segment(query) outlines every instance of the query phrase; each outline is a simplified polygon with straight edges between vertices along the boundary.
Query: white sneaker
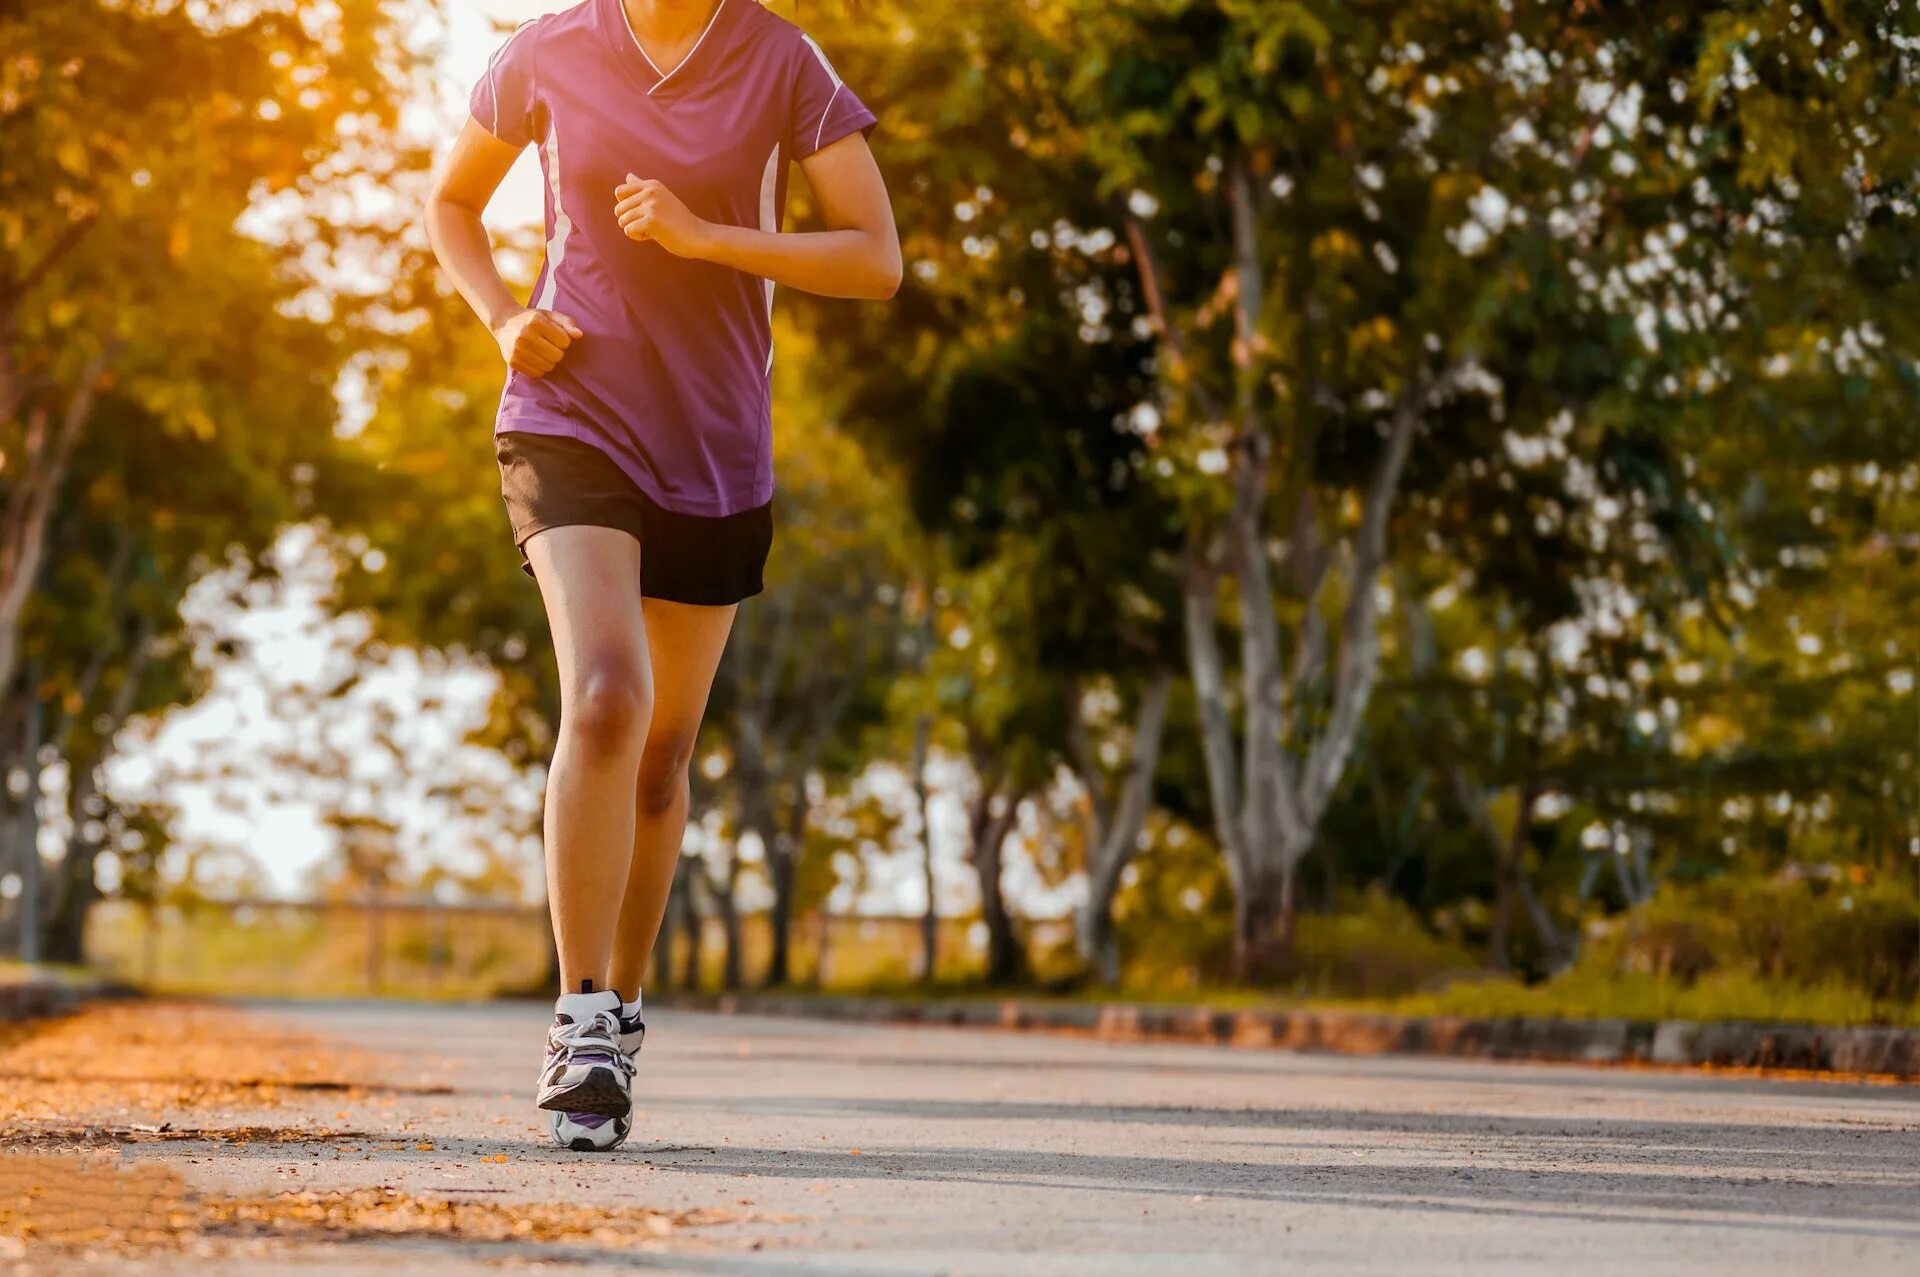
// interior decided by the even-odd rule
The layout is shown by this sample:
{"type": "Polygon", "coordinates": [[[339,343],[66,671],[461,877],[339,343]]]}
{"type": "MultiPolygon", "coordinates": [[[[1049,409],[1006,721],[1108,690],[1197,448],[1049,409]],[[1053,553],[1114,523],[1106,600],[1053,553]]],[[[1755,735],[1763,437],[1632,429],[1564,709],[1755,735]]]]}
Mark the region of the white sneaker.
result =
{"type": "Polygon", "coordinates": [[[638,1007],[629,1015],[623,1007],[619,1015],[619,1039],[622,1052],[631,1060],[635,1060],[642,1046],[647,1029],[638,1007]]]}
{"type": "MultiPolygon", "coordinates": [[[[572,1151],[610,1151],[624,1143],[632,1130],[632,1114],[616,1117],[584,1112],[551,1112],[550,1117],[550,1132],[556,1144],[572,1151]]],[[[623,1006],[618,1016],[620,1050],[629,1062],[628,1075],[630,1080],[637,1063],[636,1057],[644,1041],[645,1025],[637,1009],[629,1015],[623,1006]]]]}
{"type": "Polygon", "coordinates": [[[612,1117],[598,1114],[553,1112],[549,1114],[550,1132],[556,1144],[572,1151],[609,1151],[623,1144],[631,1131],[632,1116],[612,1117]]]}
{"type": "Polygon", "coordinates": [[[563,995],[556,1000],[554,1021],[548,1032],[546,1061],[541,1074],[536,1101],[539,1108],[564,1114],[582,1114],[624,1119],[630,1114],[632,1061],[623,1048],[619,994],[609,991],[563,995]]]}

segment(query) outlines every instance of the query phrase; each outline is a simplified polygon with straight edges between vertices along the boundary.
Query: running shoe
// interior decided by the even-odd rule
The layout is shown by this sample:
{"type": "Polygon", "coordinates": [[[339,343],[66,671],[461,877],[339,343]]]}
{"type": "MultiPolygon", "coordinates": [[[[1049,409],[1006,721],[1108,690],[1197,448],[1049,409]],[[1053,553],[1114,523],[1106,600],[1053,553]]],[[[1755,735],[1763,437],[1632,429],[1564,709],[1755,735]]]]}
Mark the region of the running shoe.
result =
{"type": "Polygon", "coordinates": [[[632,1123],[631,1114],[623,1117],[611,1117],[599,1114],[554,1112],[550,1114],[550,1130],[554,1140],[560,1147],[579,1152],[609,1151],[624,1143],[630,1132],[632,1123]]]}
{"type": "MultiPolygon", "coordinates": [[[[556,1144],[573,1151],[609,1151],[625,1142],[632,1129],[632,1114],[617,1118],[595,1113],[573,1112],[555,1112],[550,1115],[550,1132],[556,1144]]],[[[619,1040],[622,1053],[629,1062],[628,1076],[632,1077],[645,1034],[645,1024],[638,1012],[629,1015],[623,1009],[619,1016],[619,1040]]]]}
{"type": "Polygon", "coordinates": [[[562,1114],[585,1114],[624,1119],[630,1114],[632,1061],[623,1050],[620,1017],[621,1001],[617,992],[609,991],[561,995],[556,1001],[554,1020],[548,1032],[546,1061],[539,1079],[537,1107],[562,1114]]]}
{"type": "Polygon", "coordinates": [[[631,1061],[635,1061],[643,1043],[646,1030],[645,1024],[638,1009],[629,1015],[623,1008],[619,1017],[619,1033],[621,1050],[631,1061]]]}

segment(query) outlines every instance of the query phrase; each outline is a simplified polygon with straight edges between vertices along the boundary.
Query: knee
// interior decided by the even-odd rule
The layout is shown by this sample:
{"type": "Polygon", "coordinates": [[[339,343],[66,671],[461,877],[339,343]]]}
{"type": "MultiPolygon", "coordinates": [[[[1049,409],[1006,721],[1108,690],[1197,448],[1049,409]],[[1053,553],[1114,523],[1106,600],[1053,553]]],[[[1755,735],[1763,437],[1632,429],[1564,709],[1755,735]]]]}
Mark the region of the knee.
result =
{"type": "Polygon", "coordinates": [[[640,809],[650,815],[666,812],[685,790],[688,783],[688,770],[695,744],[695,731],[660,728],[650,733],[646,741],[640,763],[637,798],[640,809]]]}
{"type": "Polygon", "coordinates": [[[624,753],[638,747],[644,739],[651,710],[651,691],[646,672],[638,660],[624,653],[595,657],[585,662],[563,697],[563,729],[581,744],[598,752],[624,753]]]}

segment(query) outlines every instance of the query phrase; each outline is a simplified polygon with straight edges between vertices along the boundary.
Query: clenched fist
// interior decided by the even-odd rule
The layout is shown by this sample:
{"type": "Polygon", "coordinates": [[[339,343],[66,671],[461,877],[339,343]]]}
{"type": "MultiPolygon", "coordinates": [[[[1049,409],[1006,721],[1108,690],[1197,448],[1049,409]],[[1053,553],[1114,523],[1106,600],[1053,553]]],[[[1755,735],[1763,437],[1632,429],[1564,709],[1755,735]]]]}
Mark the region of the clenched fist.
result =
{"type": "Polygon", "coordinates": [[[616,217],[623,232],[634,241],[652,241],[678,256],[699,258],[708,224],[693,214],[676,195],[661,182],[629,174],[626,181],[616,187],[616,217]]]}
{"type": "Polygon", "coordinates": [[[557,366],[571,342],[584,336],[583,330],[569,317],[556,311],[527,308],[518,312],[499,325],[493,332],[509,368],[526,375],[541,377],[557,366]]]}

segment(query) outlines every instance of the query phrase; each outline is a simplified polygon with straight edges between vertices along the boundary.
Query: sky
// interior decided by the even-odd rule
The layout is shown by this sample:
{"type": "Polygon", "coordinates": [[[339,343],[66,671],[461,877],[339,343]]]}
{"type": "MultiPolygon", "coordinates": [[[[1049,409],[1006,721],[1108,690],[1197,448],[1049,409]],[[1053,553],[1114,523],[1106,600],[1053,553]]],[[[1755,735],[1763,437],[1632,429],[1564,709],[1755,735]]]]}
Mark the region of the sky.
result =
{"type": "MultiPolygon", "coordinates": [[[[445,0],[445,25],[432,15],[422,18],[419,29],[423,45],[437,49],[435,81],[439,91],[436,100],[408,116],[409,124],[437,131],[449,142],[465,118],[470,90],[483,74],[490,58],[506,39],[512,26],[538,15],[571,7],[565,0],[445,0]]],[[[487,211],[487,223],[500,228],[538,226],[544,221],[541,186],[534,147],[527,149],[497,192],[487,211]]]]}

